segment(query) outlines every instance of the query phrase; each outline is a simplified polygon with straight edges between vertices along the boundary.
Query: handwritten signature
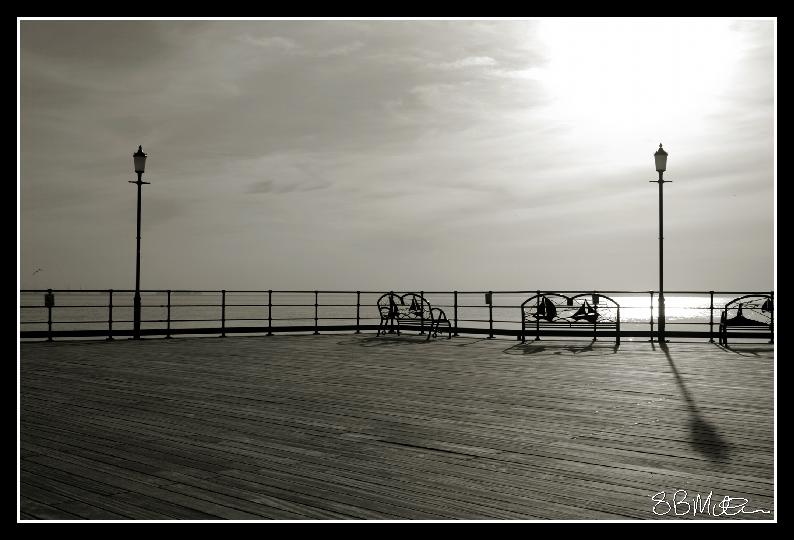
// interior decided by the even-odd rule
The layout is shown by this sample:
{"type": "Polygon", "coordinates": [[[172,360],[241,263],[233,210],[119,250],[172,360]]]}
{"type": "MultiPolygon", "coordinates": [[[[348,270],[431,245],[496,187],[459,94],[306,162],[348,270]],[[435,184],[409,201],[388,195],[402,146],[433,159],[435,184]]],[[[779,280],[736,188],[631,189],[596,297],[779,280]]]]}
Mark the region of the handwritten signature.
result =
{"type": "Polygon", "coordinates": [[[745,508],[749,501],[747,498],[725,496],[718,502],[712,502],[713,491],[710,491],[707,497],[703,498],[699,492],[691,500],[691,504],[686,490],[677,489],[668,501],[666,491],[661,491],[650,497],[654,503],[652,510],[654,514],[663,516],[671,513],[676,516],[688,515],[691,511],[693,516],[703,514],[715,517],[728,516],[734,516],[740,514],[751,514],[758,513],[771,514],[771,510],[765,510],[761,509],[749,510],[745,508]]]}

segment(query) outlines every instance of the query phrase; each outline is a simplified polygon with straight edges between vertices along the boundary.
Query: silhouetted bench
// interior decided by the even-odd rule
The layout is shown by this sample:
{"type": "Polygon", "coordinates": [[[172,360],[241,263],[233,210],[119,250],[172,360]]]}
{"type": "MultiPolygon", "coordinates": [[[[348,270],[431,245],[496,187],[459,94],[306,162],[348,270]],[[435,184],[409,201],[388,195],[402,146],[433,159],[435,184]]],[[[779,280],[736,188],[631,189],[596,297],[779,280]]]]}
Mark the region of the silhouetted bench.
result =
{"type": "MultiPolygon", "coordinates": [[[[526,339],[526,335],[534,330],[536,340],[540,339],[541,329],[558,331],[567,329],[586,330],[592,330],[593,341],[597,340],[597,333],[605,331],[614,332],[616,344],[620,344],[620,305],[611,298],[597,293],[587,293],[568,296],[564,294],[545,292],[540,292],[530,297],[521,304],[522,326],[520,337],[523,343],[526,339]]],[[[565,335],[561,332],[554,332],[559,334],[565,335]]]]}
{"type": "Polygon", "coordinates": [[[725,305],[721,313],[719,327],[719,344],[727,345],[729,332],[734,331],[744,333],[758,333],[767,335],[773,344],[773,299],[771,295],[755,295],[746,295],[732,300],[725,305]]]}
{"type": "Polygon", "coordinates": [[[401,329],[410,329],[428,332],[427,341],[431,336],[436,337],[440,326],[446,324],[449,340],[451,337],[451,325],[442,309],[434,307],[421,295],[414,293],[407,293],[400,295],[393,292],[383,294],[378,300],[377,304],[380,316],[380,322],[377,335],[384,333],[388,330],[392,334],[395,330],[399,336],[401,329]]]}

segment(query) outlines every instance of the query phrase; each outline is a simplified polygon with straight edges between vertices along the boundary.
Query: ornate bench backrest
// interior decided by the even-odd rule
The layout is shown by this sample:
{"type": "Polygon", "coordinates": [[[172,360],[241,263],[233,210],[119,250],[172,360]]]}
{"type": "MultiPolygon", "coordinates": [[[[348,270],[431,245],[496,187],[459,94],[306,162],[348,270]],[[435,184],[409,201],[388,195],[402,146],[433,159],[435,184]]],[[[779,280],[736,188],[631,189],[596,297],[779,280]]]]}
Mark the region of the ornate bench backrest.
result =
{"type": "Polygon", "coordinates": [[[400,297],[400,304],[398,307],[400,314],[400,318],[405,319],[412,319],[430,321],[432,320],[432,307],[428,301],[420,295],[415,293],[406,293],[400,297]]]}
{"type": "Polygon", "coordinates": [[[396,311],[401,302],[400,295],[392,292],[389,292],[384,294],[378,299],[377,304],[379,312],[382,318],[391,316],[392,313],[396,311]]]}
{"type": "Polygon", "coordinates": [[[619,321],[619,304],[610,297],[597,293],[586,293],[574,295],[567,295],[558,293],[546,292],[531,296],[521,304],[523,320],[527,322],[538,322],[595,323],[615,323],[619,321]]]}
{"type": "Polygon", "coordinates": [[[396,314],[401,319],[409,319],[424,320],[429,322],[433,320],[433,309],[429,302],[419,294],[413,293],[406,293],[402,295],[390,292],[382,295],[377,302],[378,307],[381,317],[389,317],[396,314]]]}
{"type": "Polygon", "coordinates": [[[771,324],[774,309],[773,304],[773,298],[769,295],[746,295],[732,300],[725,305],[721,314],[721,322],[729,326],[766,326],[771,324]]]}

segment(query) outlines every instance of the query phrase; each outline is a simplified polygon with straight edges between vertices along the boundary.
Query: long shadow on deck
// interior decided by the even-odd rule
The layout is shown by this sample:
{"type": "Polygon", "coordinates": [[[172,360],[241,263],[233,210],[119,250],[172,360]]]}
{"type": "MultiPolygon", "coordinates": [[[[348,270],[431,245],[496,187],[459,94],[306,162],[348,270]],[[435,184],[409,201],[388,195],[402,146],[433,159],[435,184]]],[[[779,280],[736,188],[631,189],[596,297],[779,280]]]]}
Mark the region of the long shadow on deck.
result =
{"type": "Polygon", "coordinates": [[[713,462],[720,463],[726,462],[730,453],[730,446],[719,434],[715,428],[702,417],[695,401],[688,390],[675,365],[667,345],[663,343],[659,345],[666,357],[681,392],[687,404],[691,417],[689,422],[690,442],[697,451],[713,462]]]}
{"type": "Polygon", "coordinates": [[[530,355],[544,352],[557,355],[561,355],[565,351],[575,354],[583,352],[593,352],[591,351],[605,352],[611,349],[611,354],[617,353],[618,349],[618,345],[593,347],[597,343],[592,341],[585,345],[564,345],[557,343],[550,344],[546,342],[543,344],[535,344],[535,342],[520,343],[507,348],[503,352],[507,354],[520,355],[530,355]]]}

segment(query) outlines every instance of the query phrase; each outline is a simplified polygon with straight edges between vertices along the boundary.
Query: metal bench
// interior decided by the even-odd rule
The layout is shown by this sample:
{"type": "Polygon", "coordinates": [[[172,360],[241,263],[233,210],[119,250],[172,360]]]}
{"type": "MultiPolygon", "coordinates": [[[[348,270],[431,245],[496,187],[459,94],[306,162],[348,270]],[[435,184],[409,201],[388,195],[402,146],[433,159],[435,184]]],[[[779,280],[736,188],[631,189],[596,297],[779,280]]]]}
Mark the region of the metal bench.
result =
{"type": "Polygon", "coordinates": [[[427,330],[427,341],[432,336],[436,338],[441,325],[446,325],[448,333],[448,339],[451,339],[451,324],[443,310],[432,306],[422,295],[414,293],[407,293],[400,295],[393,292],[383,294],[378,300],[377,305],[380,316],[380,322],[377,335],[396,332],[399,336],[401,329],[408,329],[419,330],[423,333],[427,330]]]}
{"type": "Polygon", "coordinates": [[[521,304],[521,317],[522,325],[520,339],[523,343],[534,328],[535,340],[540,340],[541,329],[550,330],[557,335],[565,335],[565,330],[592,330],[593,341],[597,340],[598,333],[605,331],[614,332],[616,344],[620,344],[620,305],[611,298],[596,292],[571,295],[540,291],[535,295],[530,297],[521,304]]]}
{"type": "Polygon", "coordinates": [[[761,295],[753,294],[736,298],[725,304],[720,316],[719,331],[719,343],[727,346],[729,331],[754,334],[758,333],[769,336],[769,342],[773,344],[773,295],[761,295]]]}

